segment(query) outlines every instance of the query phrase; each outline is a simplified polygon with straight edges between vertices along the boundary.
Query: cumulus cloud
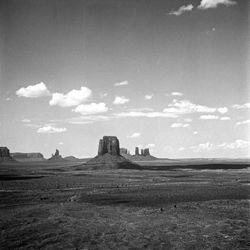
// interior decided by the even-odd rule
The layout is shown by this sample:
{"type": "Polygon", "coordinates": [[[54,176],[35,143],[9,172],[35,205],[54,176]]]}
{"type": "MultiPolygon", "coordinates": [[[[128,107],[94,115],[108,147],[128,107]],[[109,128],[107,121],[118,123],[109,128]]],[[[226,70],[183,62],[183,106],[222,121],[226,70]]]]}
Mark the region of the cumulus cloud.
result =
{"type": "Polygon", "coordinates": [[[121,105],[129,102],[130,100],[130,99],[123,96],[116,96],[113,102],[113,104],[117,105],[121,105]]]}
{"type": "Polygon", "coordinates": [[[101,102],[102,103],[98,103],[82,104],[78,105],[75,109],[73,109],[74,112],[79,113],[83,115],[95,114],[99,113],[103,113],[108,111],[108,109],[105,103],[101,102]]]}
{"type": "Polygon", "coordinates": [[[69,107],[76,106],[88,100],[92,93],[92,92],[89,88],[85,87],[81,87],[80,90],[76,90],[74,89],[67,93],[68,94],[58,93],[54,93],[52,94],[52,98],[49,103],[52,106],[69,107]]]}
{"type": "Polygon", "coordinates": [[[193,132],[194,136],[195,135],[199,133],[196,131],[193,132]]]}
{"type": "Polygon", "coordinates": [[[151,100],[153,97],[152,93],[151,95],[146,95],[144,96],[145,100],[151,100]]]}
{"type": "Polygon", "coordinates": [[[218,112],[222,114],[224,114],[228,112],[228,108],[226,107],[221,107],[217,109],[218,112]]]}
{"type": "Polygon", "coordinates": [[[179,92],[172,92],[171,95],[174,96],[183,96],[183,93],[179,92]]]}
{"type": "Polygon", "coordinates": [[[243,121],[241,121],[237,122],[236,125],[237,126],[241,125],[250,124],[250,119],[243,121]]]}
{"type": "Polygon", "coordinates": [[[114,86],[121,86],[128,85],[128,81],[126,80],[124,81],[115,83],[114,86]]]}
{"type": "Polygon", "coordinates": [[[217,109],[197,104],[194,104],[188,100],[177,100],[175,99],[171,102],[173,103],[168,104],[168,108],[166,108],[162,111],[166,113],[181,114],[200,113],[211,113],[216,112],[217,109]]]}
{"type": "Polygon", "coordinates": [[[223,121],[227,120],[231,120],[231,118],[229,117],[222,117],[219,119],[223,121]]]}
{"type": "Polygon", "coordinates": [[[220,5],[231,6],[237,4],[235,1],[231,0],[203,0],[199,3],[201,4],[196,8],[200,9],[204,9],[202,10],[212,8],[217,8],[219,4],[220,5]]]}
{"type": "Polygon", "coordinates": [[[34,85],[30,85],[26,87],[23,87],[19,89],[16,91],[16,95],[19,97],[36,98],[44,96],[46,96],[50,95],[50,91],[47,89],[46,85],[42,82],[34,85]]]}
{"type": "Polygon", "coordinates": [[[116,117],[144,117],[151,118],[162,117],[171,118],[175,118],[178,116],[174,114],[165,113],[161,112],[143,112],[135,111],[131,111],[129,112],[125,112],[114,114],[116,117]]]}
{"type": "Polygon", "coordinates": [[[174,123],[170,125],[172,126],[170,127],[175,128],[183,128],[188,127],[191,125],[187,123],[174,123]]]}
{"type": "Polygon", "coordinates": [[[219,119],[219,116],[213,115],[202,115],[201,114],[200,119],[205,120],[212,120],[219,119]]]}
{"type": "Polygon", "coordinates": [[[53,133],[60,133],[65,132],[68,130],[65,128],[57,128],[50,125],[46,125],[48,126],[40,127],[37,131],[37,133],[50,133],[48,134],[53,133]]]}
{"type": "Polygon", "coordinates": [[[145,148],[154,148],[155,146],[155,144],[154,143],[150,143],[146,145],[145,148]]]}
{"type": "Polygon", "coordinates": [[[127,137],[132,138],[136,138],[140,136],[141,134],[137,132],[135,132],[127,137]]]}
{"type": "Polygon", "coordinates": [[[234,109],[245,109],[250,108],[250,103],[246,103],[244,104],[240,104],[242,105],[236,104],[235,104],[231,107],[234,109]]]}
{"type": "Polygon", "coordinates": [[[29,119],[23,119],[22,122],[25,123],[30,123],[32,121],[29,119]]]}
{"type": "Polygon", "coordinates": [[[188,5],[184,6],[186,5],[181,6],[178,10],[174,11],[172,11],[168,14],[171,15],[179,16],[186,12],[193,11],[191,10],[195,7],[191,4],[188,5]]]}

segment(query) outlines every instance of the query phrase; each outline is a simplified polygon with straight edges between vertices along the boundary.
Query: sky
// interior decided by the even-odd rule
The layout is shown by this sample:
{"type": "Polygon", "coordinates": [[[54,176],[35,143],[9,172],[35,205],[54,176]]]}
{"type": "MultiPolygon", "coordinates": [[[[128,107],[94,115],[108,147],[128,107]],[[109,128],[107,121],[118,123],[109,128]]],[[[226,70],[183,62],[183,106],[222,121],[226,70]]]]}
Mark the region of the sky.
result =
{"type": "Polygon", "coordinates": [[[2,0],[0,4],[0,136],[1,146],[7,146],[11,152],[41,152],[47,158],[58,148],[63,156],[87,157],[96,155],[99,139],[106,135],[117,136],[121,146],[127,148],[133,153],[136,145],[142,148],[149,147],[152,155],[167,158],[235,158],[250,157],[250,123],[249,110],[250,106],[249,61],[249,0],[177,0],[173,1],[161,0],[85,0],[80,1],[56,0],[2,0]]]}

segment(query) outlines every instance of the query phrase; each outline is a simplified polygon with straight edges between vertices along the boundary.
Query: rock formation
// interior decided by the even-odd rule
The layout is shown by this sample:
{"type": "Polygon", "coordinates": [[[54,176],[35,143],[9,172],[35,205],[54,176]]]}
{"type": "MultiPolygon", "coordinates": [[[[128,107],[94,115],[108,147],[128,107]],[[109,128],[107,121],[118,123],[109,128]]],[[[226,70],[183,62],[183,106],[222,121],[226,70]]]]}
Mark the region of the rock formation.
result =
{"type": "Polygon", "coordinates": [[[139,147],[136,147],[135,150],[135,155],[139,155],[139,147]]]}
{"type": "Polygon", "coordinates": [[[44,156],[40,153],[39,152],[33,153],[25,153],[15,152],[10,154],[15,160],[23,162],[38,161],[45,161],[45,160],[44,156]]]}
{"type": "Polygon", "coordinates": [[[8,148],[6,147],[0,147],[0,162],[7,161],[14,161],[10,154],[10,152],[8,148]]]}
{"type": "Polygon", "coordinates": [[[60,154],[58,149],[56,149],[55,154],[52,154],[51,158],[47,159],[50,161],[60,161],[64,160],[62,156],[60,154]]]}
{"type": "Polygon", "coordinates": [[[103,155],[107,153],[111,154],[112,155],[118,155],[119,157],[120,153],[119,140],[114,136],[104,136],[103,139],[100,139],[99,144],[98,151],[98,155],[103,155]]]}
{"type": "Polygon", "coordinates": [[[134,161],[147,161],[156,160],[157,158],[151,155],[150,152],[149,148],[139,149],[139,147],[136,147],[135,150],[135,154],[133,155],[123,154],[124,157],[129,160],[134,161]]]}
{"type": "Polygon", "coordinates": [[[116,168],[140,168],[140,166],[131,162],[125,158],[120,154],[119,139],[115,136],[105,136],[101,139],[100,139],[98,148],[98,152],[97,156],[88,161],[86,164],[88,166],[95,169],[116,168]]]}

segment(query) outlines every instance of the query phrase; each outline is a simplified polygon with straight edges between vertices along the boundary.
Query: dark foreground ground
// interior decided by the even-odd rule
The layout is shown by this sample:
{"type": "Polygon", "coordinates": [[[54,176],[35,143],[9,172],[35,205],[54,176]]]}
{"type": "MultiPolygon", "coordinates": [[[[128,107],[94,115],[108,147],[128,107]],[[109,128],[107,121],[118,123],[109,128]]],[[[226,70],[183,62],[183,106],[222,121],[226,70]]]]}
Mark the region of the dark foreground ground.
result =
{"type": "Polygon", "coordinates": [[[157,249],[227,249],[249,249],[249,192],[250,188],[249,173],[247,168],[220,170],[204,170],[190,169],[160,168],[148,170],[85,170],[71,164],[26,163],[28,164],[18,164],[0,165],[0,249],[7,249],[157,249]]]}

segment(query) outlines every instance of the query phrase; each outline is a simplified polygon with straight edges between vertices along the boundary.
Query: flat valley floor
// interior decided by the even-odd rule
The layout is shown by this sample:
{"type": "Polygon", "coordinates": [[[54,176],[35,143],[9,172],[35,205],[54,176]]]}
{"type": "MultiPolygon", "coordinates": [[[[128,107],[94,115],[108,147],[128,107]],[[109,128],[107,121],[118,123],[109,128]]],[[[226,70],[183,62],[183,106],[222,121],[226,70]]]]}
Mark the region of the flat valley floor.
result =
{"type": "Polygon", "coordinates": [[[193,249],[250,249],[249,234],[249,172],[247,168],[231,170],[201,170],[185,168],[181,169],[149,170],[86,170],[80,166],[76,166],[72,163],[26,163],[18,164],[0,164],[0,226],[1,230],[0,241],[0,249],[132,249],[193,249]]]}

